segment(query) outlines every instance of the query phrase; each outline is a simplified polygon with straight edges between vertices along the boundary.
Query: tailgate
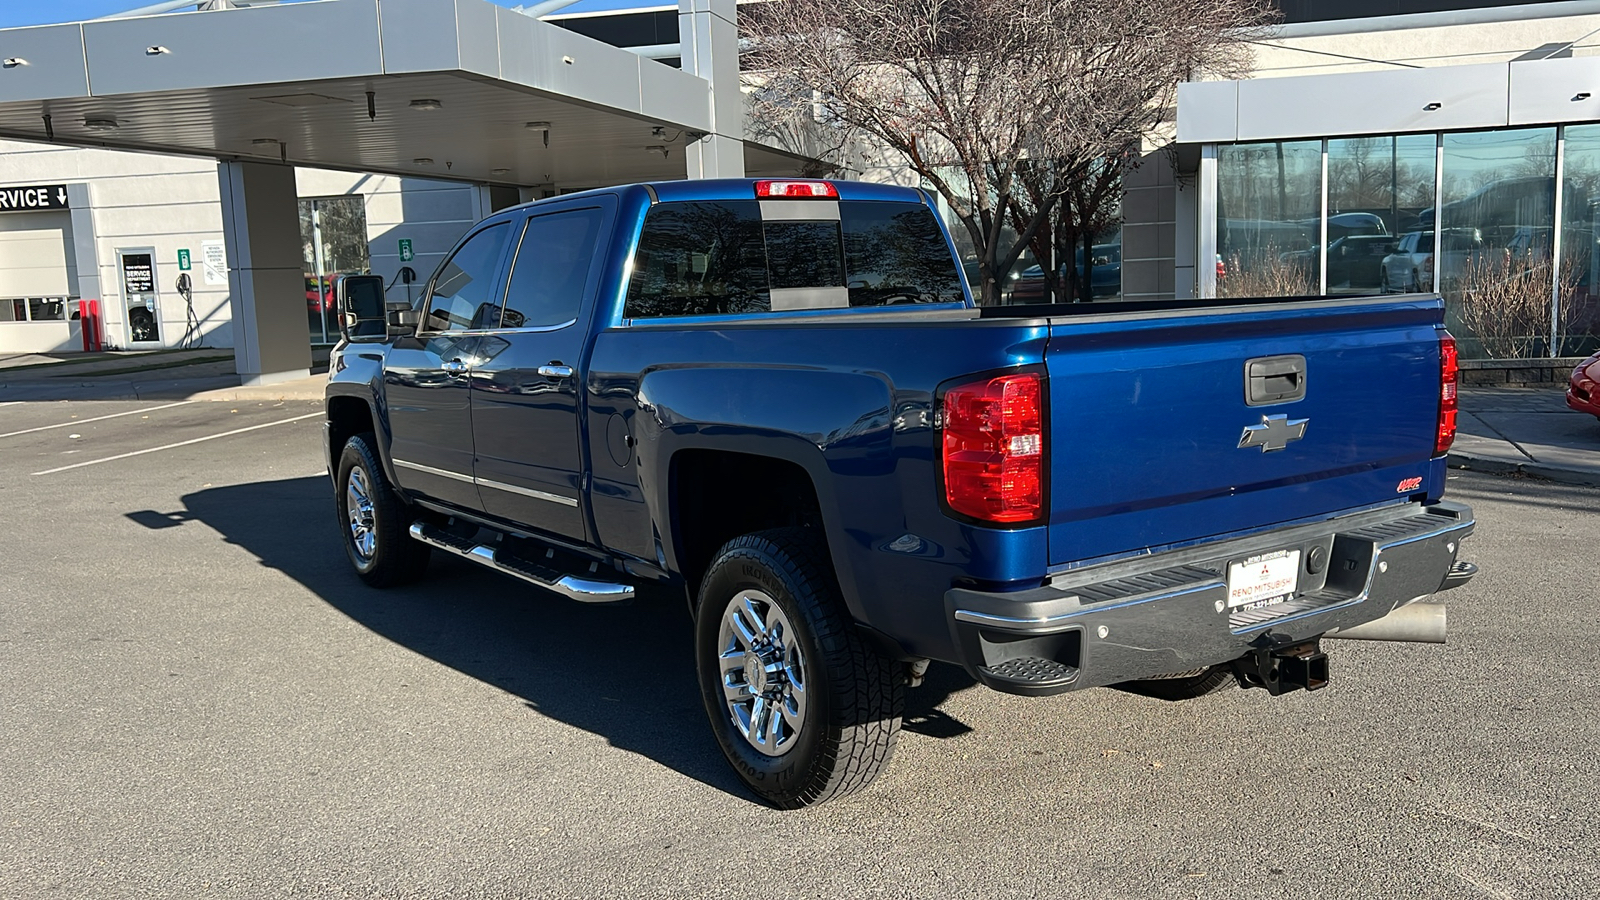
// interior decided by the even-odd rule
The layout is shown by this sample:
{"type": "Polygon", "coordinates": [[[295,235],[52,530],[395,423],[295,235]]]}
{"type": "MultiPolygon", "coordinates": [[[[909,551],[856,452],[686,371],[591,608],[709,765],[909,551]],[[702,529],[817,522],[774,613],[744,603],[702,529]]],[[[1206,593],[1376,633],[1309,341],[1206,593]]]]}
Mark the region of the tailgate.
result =
{"type": "MultiPolygon", "coordinates": [[[[1307,302],[1053,318],[1047,355],[1051,440],[1049,555],[1052,566],[1232,534],[1441,491],[1443,467],[1431,464],[1440,391],[1439,299],[1415,297],[1307,302]],[[1258,376],[1297,366],[1294,357],[1303,357],[1304,398],[1250,406],[1247,364],[1274,357],[1255,369],[1258,376]]],[[[1283,381],[1257,382],[1255,393],[1284,387],[1283,381]]]]}

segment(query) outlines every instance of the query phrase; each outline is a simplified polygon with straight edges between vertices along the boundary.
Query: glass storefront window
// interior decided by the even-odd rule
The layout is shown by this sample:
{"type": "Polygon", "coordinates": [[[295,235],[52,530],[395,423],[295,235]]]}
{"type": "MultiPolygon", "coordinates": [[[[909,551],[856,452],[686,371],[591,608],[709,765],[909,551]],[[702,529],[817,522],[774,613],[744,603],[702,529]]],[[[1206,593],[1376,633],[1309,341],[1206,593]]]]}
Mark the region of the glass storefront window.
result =
{"type": "Polygon", "coordinates": [[[333,280],[339,274],[362,274],[370,271],[370,262],[364,196],[352,195],[337,197],[299,200],[299,211],[303,251],[308,321],[312,344],[338,341],[340,332],[333,300],[333,280]]]}
{"type": "Polygon", "coordinates": [[[1432,274],[1418,265],[1432,249],[1435,190],[1436,137],[1432,134],[1335,139],[1328,142],[1328,205],[1327,290],[1329,294],[1365,295],[1430,289],[1432,274]]]}
{"type": "Polygon", "coordinates": [[[0,322],[37,322],[62,321],[66,319],[66,309],[69,303],[77,303],[67,298],[20,298],[0,300],[0,322]]]}
{"type": "Polygon", "coordinates": [[[1443,135],[1442,214],[1433,263],[1439,287],[1446,300],[1448,326],[1462,343],[1461,354],[1467,358],[1523,358],[1550,354],[1556,134],[1554,127],[1443,135]]]}
{"type": "Polygon", "coordinates": [[[1294,141],[1219,146],[1218,151],[1217,296],[1224,297],[1313,295],[1320,292],[1322,141],[1294,141]]]}
{"type": "Polygon", "coordinates": [[[1556,356],[1586,356],[1600,348],[1600,234],[1600,125],[1579,125],[1566,127],[1562,195],[1561,266],[1556,356]]]}

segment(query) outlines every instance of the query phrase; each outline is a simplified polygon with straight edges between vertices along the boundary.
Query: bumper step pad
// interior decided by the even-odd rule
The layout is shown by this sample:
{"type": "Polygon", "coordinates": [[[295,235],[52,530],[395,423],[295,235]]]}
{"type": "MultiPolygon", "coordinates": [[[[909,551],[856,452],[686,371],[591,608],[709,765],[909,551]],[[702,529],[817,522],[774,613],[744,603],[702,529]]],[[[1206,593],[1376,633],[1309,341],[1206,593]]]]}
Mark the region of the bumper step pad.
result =
{"type": "Polygon", "coordinates": [[[1021,657],[1006,660],[993,666],[983,667],[984,673],[996,680],[1020,687],[1043,689],[1069,684],[1077,674],[1077,668],[1056,661],[1034,657],[1021,657]]]}

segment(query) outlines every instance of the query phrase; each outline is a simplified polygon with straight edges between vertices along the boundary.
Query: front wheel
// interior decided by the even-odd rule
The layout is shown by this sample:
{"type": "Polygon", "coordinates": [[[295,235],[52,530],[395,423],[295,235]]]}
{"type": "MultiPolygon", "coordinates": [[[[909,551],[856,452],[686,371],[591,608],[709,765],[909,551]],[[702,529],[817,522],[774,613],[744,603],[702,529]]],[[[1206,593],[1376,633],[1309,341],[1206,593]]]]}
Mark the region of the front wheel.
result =
{"type": "Polygon", "coordinates": [[[701,586],[696,623],[696,659],[704,702],[720,747],[745,785],[775,806],[793,810],[864,789],[888,764],[900,726],[904,700],[904,667],[876,653],[856,632],[840,598],[824,546],[805,529],[785,527],[733,539],[719,550],[701,586]]]}
{"type": "Polygon", "coordinates": [[[431,548],[410,538],[406,507],[387,480],[375,450],[375,437],[369,433],[350,438],[341,452],[338,471],[336,503],[347,555],[361,578],[371,586],[392,587],[414,581],[421,577],[428,563],[431,548]]]}

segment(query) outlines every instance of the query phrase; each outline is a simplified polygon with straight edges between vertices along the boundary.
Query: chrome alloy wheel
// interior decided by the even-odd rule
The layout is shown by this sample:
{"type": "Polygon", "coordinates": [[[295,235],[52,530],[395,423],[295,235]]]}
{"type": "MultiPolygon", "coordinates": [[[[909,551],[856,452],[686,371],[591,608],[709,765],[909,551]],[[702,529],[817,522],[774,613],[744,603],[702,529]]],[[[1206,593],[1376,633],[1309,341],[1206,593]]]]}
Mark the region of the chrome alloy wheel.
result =
{"type": "Polygon", "coordinates": [[[753,748],[769,757],[780,757],[792,749],[800,735],[806,712],[807,671],[804,656],[793,628],[772,597],[758,590],[742,590],[733,597],[723,612],[718,638],[720,679],[727,709],[736,728],[753,748]]]}
{"type": "Polygon", "coordinates": [[[350,469],[346,489],[346,507],[352,545],[357,556],[365,563],[373,558],[377,542],[374,506],[366,474],[358,464],[350,469]]]}

